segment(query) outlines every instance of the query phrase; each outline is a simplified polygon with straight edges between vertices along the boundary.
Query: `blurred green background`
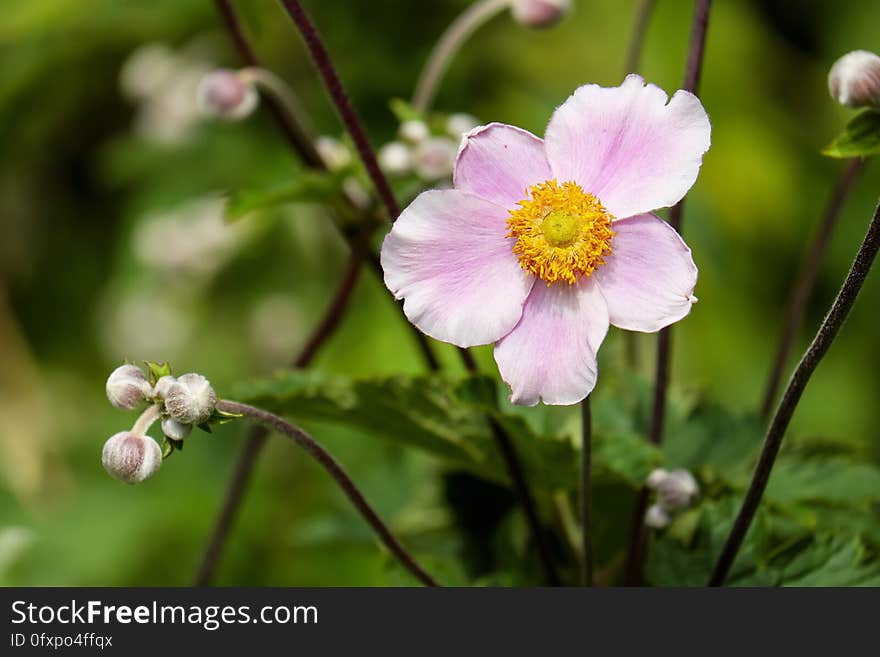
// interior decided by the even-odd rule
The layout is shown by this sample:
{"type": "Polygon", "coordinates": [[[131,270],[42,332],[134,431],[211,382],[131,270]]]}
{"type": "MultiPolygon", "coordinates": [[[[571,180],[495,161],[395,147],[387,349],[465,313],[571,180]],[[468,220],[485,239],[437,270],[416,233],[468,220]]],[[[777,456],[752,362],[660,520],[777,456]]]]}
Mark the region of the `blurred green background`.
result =
{"type": "MultiPolygon", "coordinates": [[[[0,451],[0,585],[182,585],[190,582],[244,436],[245,426],[233,425],[195,436],[147,484],[128,488],[109,478],[99,464],[102,443],[135,420],[106,403],[104,378],[122,359],[172,361],[176,372],[197,371],[209,376],[221,396],[242,380],[270,373],[292,357],[319,316],[342,270],[347,250],[316,208],[290,205],[219,229],[219,194],[262,181],[282,180],[298,166],[264,111],[245,122],[228,124],[193,117],[190,106],[200,70],[239,63],[208,0],[4,0],[0,25],[0,451]],[[122,67],[134,50],[158,42],[173,48],[182,61],[177,95],[160,103],[134,102],[119,88],[122,67]]],[[[855,48],[877,49],[880,6],[872,2],[744,0],[714,3],[701,94],[713,124],[713,144],[687,204],[684,233],[701,271],[694,312],[676,329],[674,379],[678,395],[699,394],[744,411],[757,407],[780,329],[781,308],[833,181],[845,163],[820,157],[819,151],[852,115],[829,99],[824,76],[836,57],[855,48]]],[[[410,582],[381,554],[365,525],[321,471],[290,445],[275,439],[263,456],[216,580],[229,585],[384,585],[410,582]]],[[[437,98],[437,109],[520,125],[541,135],[551,112],[581,83],[619,84],[636,2],[576,0],[574,13],[554,29],[533,32],[502,15],[479,31],[454,63],[437,98]]],[[[392,139],[398,125],[387,104],[392,97],[408,98],[433,41],[468,3],[462,0],[306,2],[377,145],[392,139]]],[[[438,460],[336,425],[313,423],[309,427],[336,454],[404,540],[450,570],[464,547],[458,531],[448,531],[449,474],[438,460]]],[[[807,391],[793,422],[793,431],[853,444],[871,461],[880,460],[880,344],[876,332],[880,287],[873,276],[853,314],[807,391]]],[[[422,364],[386,289],[365,272],[343,327],[316,359],[318,370],[358,376],[421,372],[422,364]]],[[[340,128],[293,27],[273,0],[241,0],[249,31],[266,64],[293,85],[322,134],[340,135],[340,128]]],[[[880,166],[869,166],[847,203],[808,310],[800,351],[827,308],[857,247],[880,189],[880,166]]],[[[671,93],[682,79],[692,2],[659,0],[649,28],[640,73],[671,93]]],[[[613,329],[602,357],[603,371],[619,369],[621,336],[613,329]]],[[[652,336],[639,337],[645,374],[650,374],[652,336]]],[[[443,347],[444,363],[457,372],[454,352],[443,347]]],[[[478,356],[494,372],[489,349],[478,356]]]]}

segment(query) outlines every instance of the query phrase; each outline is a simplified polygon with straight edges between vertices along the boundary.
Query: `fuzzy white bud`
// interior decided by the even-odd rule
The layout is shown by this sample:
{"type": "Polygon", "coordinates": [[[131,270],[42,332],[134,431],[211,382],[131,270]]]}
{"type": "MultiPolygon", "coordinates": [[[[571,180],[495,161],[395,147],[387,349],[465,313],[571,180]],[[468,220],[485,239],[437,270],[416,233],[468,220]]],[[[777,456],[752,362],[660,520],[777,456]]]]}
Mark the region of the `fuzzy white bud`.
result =
{"type": "Polygon", "coordinates": [[[830,95],[839,103],[845,106],[854,108],[861,107],[871,107],[880,110],[880,56],[872,52],[861,50],[857,50],[844,55],[836,61],[830,70],[828,80],[830,95]]]}
{"type": "Polygon", "coordinates": [[[511,9],[514,19],[521,24],[528,27],[537,28],[549,27],[560,21],[571,10],[571,0],[513,0],[511,9]]]}
{"type": "Polygon", "coordinates": [[[136,366],[128,364],[116,368],[110,375],[106,383],[106,393],[110,402],[114,407],[124,410],[131,410],[135,408],[151,394],[151,388],[142,370],[136,366]]]}
{"type": "Polygon", "coordinates": [[[165,397],[165,408],[172,418],[184,424],[199,424],[209,419],[215,409],[217,400],[216,395],[208,380],[204,376],[194,373],[189,373],[178,377],[176,381],[170,385],[165,397]]]}
{"type": "Polygon", "coordinates": [[[427,124],[423,121],[416,119],[412,119],[403,122],[399,128],[399,136],[406,141],[415,144],[419,143],[427,139],[430,135],[430,131],[427,124]]]}
{"type": "Polygon", "coordinates": [[[349,166],[353,161],[351,152],[347,146],[340,140],[330,136],[322,135],[315,140],[315,147],[322,160],[330,171],[337,171],[349,166]]]}
{"type": "Polygon", "coordinates": [[[657,469],[650,474],[647,481],[647,486],[657,492],[657,503],[669,511],[675,511],[689,507],[695,502],[699,494],[699,486],[696,480],[690,472],[684,469],[679,469],[668,471],[661,469],[657,469]]]}
{"type": "Polygon", "coordinates": [[[102,453],[102,462],[105,469],[110,475],[120,481],[131,484],[139,483],[153,476],[160,468],[162,461],[162,451],[157,442],[148,436],[125,431],[111,436],[104,445],[102,453]]]}
{"type": "Polygon", "coordinates": [[[229,120],[240,120],[251,114],[258,104],[259,96],[253,85],[243,80],[241,76],[235,71],[221,69],[208,73],[201,79],[197,91],[198,109],[206,116],[217,117],[229,120]]]}
{"type": "Polygon", "coordinates": [[[153,389],[152,396],[159,399],[164,400],[168,393],[171,387],[177,380],[175,377],[168,375],[160,377],[153,389]]]}
{"type": "Polygon", "coordinates": [[[189,436],[192,430],[192,425],[182,423],[170,417],[164,417],[161,422],[161,428],[164,435],[176,441],[182,441],[189,436]]]}
{"type": "Polygon", "coordinates": [[[415,151],[414,166],[416,173],[423,179],[427,181],[435,181],[452,175],[457,152],[457,148],[454,142],[447,138],[430,138],[417,146],[415,151]]]}
{"type": "Polygon", "coordinates": [[[458,141],[467,133],[477,127],[480,123],[474,116],[464,113],[455,113],[448,117],[446,125],[446,130],[449,135],[458,141]]]}
{"type": "Polygon", "coordinates": [[[656,529],[662,529],[668,526],[672,520],[671,516],[667,510],[662,506],[657,504],[651,506],[647,509],[644,522],[647,526],[656,529]]]}
{"type": "Polygon", "coordinates": [[[378,159],[380,166],[386,173],[394,175],[403,175],[412,170],[412,155],[409,147],[401,141],[393,141],[383,145],[378,152],[378,159]]]}

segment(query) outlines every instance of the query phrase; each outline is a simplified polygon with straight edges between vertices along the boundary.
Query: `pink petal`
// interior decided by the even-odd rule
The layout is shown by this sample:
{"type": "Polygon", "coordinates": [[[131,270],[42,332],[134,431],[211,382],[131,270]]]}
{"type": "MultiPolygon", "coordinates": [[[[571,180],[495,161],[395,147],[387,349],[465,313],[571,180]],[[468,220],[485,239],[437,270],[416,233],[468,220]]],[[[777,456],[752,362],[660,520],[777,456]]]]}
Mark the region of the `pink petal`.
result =
{"type": "Polygon", "coordinates": [[[607,332],[609,323],[606,303],[597,285],[588,277],[573,285],[557,284],[549,286],[538,279],[524,305],[522,318],[515,328],[496,345],[494,353],[502,378],[511,388],[511,403],[534,406],[539,401],[556,405],[574,404],[585,398],[594,388],[597,377],[596,353],[607,332]]]}
{"type": "Polygon", "coordinates": [[[667,94],[655,85],[647,84],[639,75],[628,75],[620,87],[608,88],[591,85],[580,87],[552,116],[545,135],[547,156],[558,181],[574,181],[596,196],[614,216],[622,218],[673,205],[683,197],[696,180],[704,154],[710,146],[710,125],[708,117],[698,98],[683,90],[677,91],[667,105],[667,94]]]}
{"type": "Polygon", "coordinates": [[[645,214],[613,222],[615,234],[611,241],[612,254],[605,258],[606,264],[598,268],[593,275],[607,301],[611,323],[620,328],[645,332],[654,332],[679,320],[688,314],[696,299],[693,294],[698,272],[691,255],[691,251],[675,230],[664,221],[652,214],[645,214]]]}
{"type": "Polygon", "coordinates": [[[456,161],[454,176],[455,187],[496,203],[508,209],[515,209],[517,202],[527,198],[527,188],[553,177],[545,153],[543,140],[520,128],[500,123],[493,123],[472,130],[464,136],[456,161]]]}
{"type": "Polygon", "coordinates": [[[410,321],[431,337],[463,347],[492,343],[508,333],[520,319],[523,304],[534,278],[523,271],[512,251],[512,238],[505,238],[507,211],[490,202],[457,190],[437,190],[422,193],[403,212],[384,241],[381,253],[386,285],[398,299],[404,299],[404,312],[410,321]]]}

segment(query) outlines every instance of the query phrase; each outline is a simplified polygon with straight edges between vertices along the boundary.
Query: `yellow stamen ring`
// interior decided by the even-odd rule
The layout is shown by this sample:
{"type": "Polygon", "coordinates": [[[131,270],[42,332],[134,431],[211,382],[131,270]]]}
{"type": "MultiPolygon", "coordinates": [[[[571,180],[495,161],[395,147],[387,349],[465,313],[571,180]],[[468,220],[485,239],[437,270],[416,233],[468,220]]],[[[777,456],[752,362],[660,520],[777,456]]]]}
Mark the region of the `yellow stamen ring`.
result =
{"type": "Polygon", "coordinates": [[[549,285],[561,280],[573,285],[582,276],[590,276],[597,268],[605,263],[605,257],[611,254],[611,239],[615,233],[611,230],[612,216],[593,195],[586,192],[575,182],[565,182],[559,185],[556,180],[549,180],[529,188],[528,197],[518,203],[519,209],[511,210],[507,225],[509,230],[507,237],[517,238],[512,250],[518,257],[523,269],[544,280],[549,285]]]}

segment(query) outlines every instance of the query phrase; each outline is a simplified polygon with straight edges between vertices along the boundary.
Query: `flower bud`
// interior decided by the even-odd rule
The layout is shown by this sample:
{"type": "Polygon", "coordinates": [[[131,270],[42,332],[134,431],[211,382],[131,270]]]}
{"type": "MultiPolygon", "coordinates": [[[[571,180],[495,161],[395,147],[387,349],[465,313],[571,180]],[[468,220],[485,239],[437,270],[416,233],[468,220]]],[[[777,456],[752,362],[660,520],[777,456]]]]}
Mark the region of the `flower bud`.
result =
{"type": "Polygon", "coordinates": [[[128,364],[116,368],[110,375],[106,383],[106,393],[109,400],[114,407],[124,410],[131,410],[135,408],[151,394],[150,385],[141,369],[136,366],[128,364]]]}
{"type": "Polygon", "coordinates": [[[153,389],[152,394],[153,397],[163,400],[165,399],[171,387],[177,380],[175,377],[168,375],[160,377],[153,389]]]}
{"type": "Polygon", "coordinates": [[[412,156],[409,147],[400,141],[392,141],[382,146],[378,153],[378,159],[380,166],[386,173],[394,175],[403,175],[409,172],[412,167],[412,156]]]}
{"type": "Polygon", "coordinates": [[[650,474],[647,481],[647,487],[657,490],[657,503],[670,512],[690,507],[699,495],[699,486],[692,474],[688,470],[680,469],[669,471],[658,469],[650,474]]]}
{"type": "Polygon", "coordinates": [[[209,419],[215,410],[217,399],[215,393],[208,380],[200,374],[190,373],[178,377],[176,381],[170,385],[165,398],[165,407],[172,418],[184,424],[199,424],[209,419]]]}
{"type": "Polygon", "coordinates": [[[204,115],[231,120],[238,120],[246,117],[251,114],[258,104],[258,94],[252,85],[244,81],[238,73],[234,71],[220,69],[207,74],[201,79],[197,91],[198,108],[204,115]]]}
{"type": "Polygon", "coordinates": [[[435,181],[447,177],[452,174],[457,151],[456,145],[450,139],[444,138],[430,138],[418,145],[415,152],[414,167],[417,174],[426,181],[435,181]]]}
{"type": "Polygon", "coordinates": [[[192,425],[182,423],[170,417],[162,418],[161,427],[164,435],[171,439],[178,441],[182,441],[192,432],[192,425]]]}
{"type": "Polygon", "coordinates": [[[334,137],[321,135],[315,141],[315,147],[319,155],[324,163],[330,171],[337,171],[347,167],[352,163],[352,155],[348,147],[341,141],[334,137]]]}
{"type": "Polygon", "coordinates": [[[399,134],[402,139],[408,142],[415,144],[422,142],[430,136],[430,130],[425,122],[417,119],[412,119],[403,122],[399,128],[399,134]]]}
{"type": "Polygon", "coordinates": [[[829,73],[828,81],[830,94],[837,102],[843,105],[854,108],[866,106],[880,109],[880,55],[864,50],[856,50],[845,55],[838,59],[832,67],[829,73]]]}
{"type": "Polygon", "coordinates": [[[105,469],[111,476],[123,482],[131,484],[139,483],[153,476],[160,468],[162,461],[162,451],[157,442],[147,435],[140,436],[126,430],[111,436],[104,445],[102,453],[102,462],[105,469]]]}
{"type": "Polygon", "coordinates": [[[644,522],[647,526],[656,529],[662,529],[668,526],[672,520],[671,516],[667,510],[662,506],[657,504],[651,506],[647,509],[644,522]]]}
{"type": "Polygon", "coordinates": [[[514,19],[521,24],[528,27],[537,28],[549,27],[558,22],[567,14],[571,7],[571,0],[514,0],[511,9],[514,19]]]}
{"type": "Polygon", "coordinates": [[[446,125],[446,130],[448,134],[456,140],[460,140],[464,134],[469,132],[479,125],[479,121],[472,115],[464,113],[455,113],[448,117],[446,125]]]}

